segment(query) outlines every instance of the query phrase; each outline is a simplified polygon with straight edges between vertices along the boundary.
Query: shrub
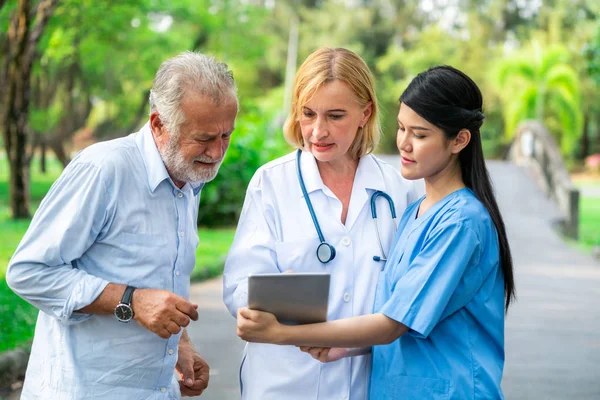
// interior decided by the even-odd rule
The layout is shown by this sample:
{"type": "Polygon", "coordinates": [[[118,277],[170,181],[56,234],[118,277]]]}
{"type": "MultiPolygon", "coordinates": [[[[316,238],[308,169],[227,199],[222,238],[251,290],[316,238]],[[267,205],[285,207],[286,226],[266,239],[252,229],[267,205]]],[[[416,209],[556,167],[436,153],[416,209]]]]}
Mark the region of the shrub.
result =
{"type": "Polygon", "coordinates": [[[268,126],[273,117],[262,112],[258,108],[253,107],[237,120],[234,134],[222,165],[216,178],[212,182],[208,183],[202,191],[198,219],[198,226],[213,227],[232,226],[236,225],[242,208],[247,186],[255,172],[258,168],[267,162],[291,151],[291,147],[284,141],[281,126],[274,130],[268,126]]]}

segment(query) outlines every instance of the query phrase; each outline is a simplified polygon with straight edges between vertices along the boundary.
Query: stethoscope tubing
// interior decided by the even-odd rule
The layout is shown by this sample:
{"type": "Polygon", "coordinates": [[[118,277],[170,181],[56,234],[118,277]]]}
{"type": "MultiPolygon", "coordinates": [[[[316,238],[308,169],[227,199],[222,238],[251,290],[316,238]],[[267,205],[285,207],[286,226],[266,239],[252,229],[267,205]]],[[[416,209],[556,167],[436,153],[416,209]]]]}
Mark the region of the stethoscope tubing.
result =
{"type": "MultiPolygon", "coordinates": [[[[306,188],[303,178],[301,168],[301,158],[302,150],[298,148],[296,157],[297,173],[300,187],[319,238],[321,243],[318,248],[316,254],[319,261],[324,264],[334,259],[336,251],[334,247],[326,242],[306,188]],[[320,250],[322,246],[327,246],[330,251],[330,255],[321,258],[319,249],[320,250]]],[[[384,197],[388,203],[390,210],[392,219],[397,231],[397,221],[395,207],[393,200],[387,193],[377,190],[372,195],[370,199],[370,205],[372,217],[375,225],[375,229],[381,256],[375,256],[372,258],[376,261],[387,261],[387,258],[383,248],[379,230],[377,223],[377,212],[376,201],[378,197],[384,197]]]]}

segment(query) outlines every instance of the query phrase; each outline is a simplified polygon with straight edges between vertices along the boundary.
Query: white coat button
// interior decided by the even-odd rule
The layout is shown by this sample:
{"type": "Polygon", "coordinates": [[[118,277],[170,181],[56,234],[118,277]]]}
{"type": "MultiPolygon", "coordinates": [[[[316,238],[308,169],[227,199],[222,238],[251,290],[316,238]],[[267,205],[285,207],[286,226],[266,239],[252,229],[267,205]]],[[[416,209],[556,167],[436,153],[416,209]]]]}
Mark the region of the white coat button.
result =
{"type": "Polygon", "coordinates": [[[349,302],[351,297],[350,293],[346,292],[345,292],[343,296],[343,298],[344,302],[348,303],[349,302]]]}
{"type": "Polygon", "coordinates": [[[182,198],[183,197],[183,193],[179,192],[178,191],[177,196],[178,198],[182,198]]]}
{"type": "Polygon", "coordinates": [[[171,355],[175,352],[174,351],[173,349],[169,349],[168,351],[169,355],[171,355]]]}
{"type": "Polygon", "coordinates": [[[184,236],[184,232],[182,231],[180,231],[179,234],[180,237],[183,237],[184,236]]]}
{"type": "Polygon", "coordinates": [[[351,240],[350,237],[346,236],[341,240],[341,244],[345,246],[349,246],[351,244],[351,240]]]}
{"type": "Polygon", "coordinates": [[[180,274],[179,270],[178,272],[177,270],[175,273],[176,276],[179,276],[180,274]]]}
{"type": "Polygon", "coordinates": [[[161,387],[160,391],[164,393],[166,392],[166,387],[161,387]]]}

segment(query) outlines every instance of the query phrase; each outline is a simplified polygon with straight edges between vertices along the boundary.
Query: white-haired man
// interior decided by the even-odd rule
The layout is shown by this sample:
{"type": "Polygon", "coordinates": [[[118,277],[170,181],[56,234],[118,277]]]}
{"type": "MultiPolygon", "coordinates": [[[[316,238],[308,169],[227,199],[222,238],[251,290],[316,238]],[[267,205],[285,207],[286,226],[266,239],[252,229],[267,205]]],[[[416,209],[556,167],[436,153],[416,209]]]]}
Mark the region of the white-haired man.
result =
{"type": "Polygon", "coordinates": [[[226,65],[199,53],[186,52],[164,62],[156,74],[150,97],[150,120],[138,133],[90,146],[77,155],[54,184],[41,204],[9,265],[5,278],[12,290],[40,309],[31,355],[22,394],[22,399],[169,399],[201,394],[208,384],[208,365],[194,350],[185,330],[190,321],[198,319],[197,306],[189,302],[190,274],[195,264],[195,252],[198,241],[196,221],[201,187],[216,176],[229,143],[238,109],[235,82],[226,65]]]}

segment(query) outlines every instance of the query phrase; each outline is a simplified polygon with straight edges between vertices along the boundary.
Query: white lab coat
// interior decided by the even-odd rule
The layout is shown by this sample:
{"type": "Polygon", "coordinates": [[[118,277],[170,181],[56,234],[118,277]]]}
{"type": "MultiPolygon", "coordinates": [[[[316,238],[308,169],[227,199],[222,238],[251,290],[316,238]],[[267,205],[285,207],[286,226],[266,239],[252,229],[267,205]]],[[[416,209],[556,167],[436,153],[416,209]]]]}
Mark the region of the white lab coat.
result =
{"type": "MultiPolygon", "coordinates": [[[[360,159],[354,182],[345,225],[341,223],[342,204],[328,187],[324,186],[313,155],[304,151],[301,160],[302,174],[325,240],[336,248],[336,259],[326,264],[320,263],[316,257],[316,249],[320,242],[299,185],[296,168],[295,152],[264,165],[255,174],[249,185],[234,241],[227,257],[224,273],[224,301],[232,315],[236,316],[237,308],[247,305],[247,276],[251,273],[276,273],[291,269],[297,272],[329,272],[331,277],[328,311],[328,321],[371,313],[378,279],[383,263],[374,261],[373,256],[380,255],[379,247],[370,208],[370,196],[376,190],[382,190],[391,196],[395,204],[398,220],[408,205],[420,197],[423,189],[413,182],[403,179],[397,169],[371,155],[364,156],[360,159]]],[[[240,370],[243,399],[260,400],[331,400],[335,399],[362,400],[367,399],[370,368],[370,355],[347,358],[332,363],[322,364],[293,346],[283,346],[249,343],[246,347],[240,370]]],[[[377,199],[377,216],[383,247],[388,254],[395,231],[388,204],[382,196],[377,199]]]]}

